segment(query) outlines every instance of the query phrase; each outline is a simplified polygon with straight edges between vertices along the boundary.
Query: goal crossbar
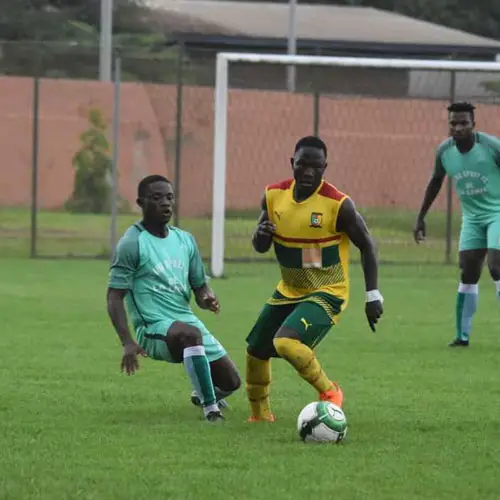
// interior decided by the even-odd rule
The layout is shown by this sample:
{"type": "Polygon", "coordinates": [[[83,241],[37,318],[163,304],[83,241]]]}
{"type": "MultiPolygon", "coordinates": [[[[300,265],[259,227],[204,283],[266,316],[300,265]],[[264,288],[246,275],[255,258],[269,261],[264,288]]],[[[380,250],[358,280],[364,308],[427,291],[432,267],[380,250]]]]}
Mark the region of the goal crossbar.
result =
{"type": "Polygon", "coordinates": [[[222,277],[224,270],[224,234],[225,212],[226,180],[227,115],[228,109],[228,68],[230,62],[280,64],[286,66],[294,65],[301,66],[331,66],[344,67],[398,69],[414,70],[476,72],[500,72],[500,62],[457,61],[445,60],[397,59],[294,55],[220,52],[216,58],[214,121],[213,176],[211,270],[212,277],[222,277]]]}

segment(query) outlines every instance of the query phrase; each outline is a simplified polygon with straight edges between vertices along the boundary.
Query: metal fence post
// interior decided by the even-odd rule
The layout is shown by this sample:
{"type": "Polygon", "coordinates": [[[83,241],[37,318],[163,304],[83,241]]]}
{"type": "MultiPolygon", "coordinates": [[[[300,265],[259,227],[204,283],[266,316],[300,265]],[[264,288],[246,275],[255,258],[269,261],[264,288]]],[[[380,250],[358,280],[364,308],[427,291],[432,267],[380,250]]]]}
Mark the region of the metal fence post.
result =
{"type": "Polygon", "coordinates": [[[318,137],[319,133],[320,110],[320,91],[316,90],[315,90],[313,94],[313,135],[318,137]]]}
{"type": "MultiPolygon", "coordinates": [[[[320,87],[318,88],[320,82],[322,81],[321,76],[321,72],[318,71],[318,67],[313,67],[313,71],[320,75],[314,80],[313,105],[313,136],[319,136],[320,120],[320,102],[321,92],[320,87]]],[[[322,51],[320,47],[316,45],[315,52],[315,56],[320,56],[322,51]]]]}
{"type": "MultiPolygon", "coordinates": [[[[451,264],[452,237],[452,219],[453,213],[452,196],[453,192],[452,187],[452,181],[449,175],[447,179],[446,202],[446,238],[445,261],[446,264],[451,264]]],[[[456,90],[456,73],[452,70],[450,74],[450,104],[455,100],[456,90]]]]}
{"type": "Polygon", "coordinates": [[[175,226],[180,226],[180,205],[181,197],[180,188],[182,142],[183,100],[183,87],[184,53],[184,44],[179,44],[178,50],[177,71],[176,100],[176,118],[175,141],[175,153],[174,176],[174,189],[176,200],[173,212],[173,218],[175,226]]]}
{"type": "Polygon", "coordinates": [[[113,119],[113,147],[112,168],[111,217],[110,240],[110,245],[111,251],[110,258],[112,259],[114,254],[117,240],[117,223],[118,201],[118,178],[119,140],[120,118],[120,94],[121,72],[121,58],[116,56],[115,61],[114,88],[113,119]]]}
{"type": "Polygon", "coordinates": [[[35,258],[37,255],[37,223],[38,201],[38,169],[39,147],[39,96],[40,80],[38,76],[35,76],[33,83],[33,107],[32,140],[32,159],[31,212],[30,258],[35,258]]]}

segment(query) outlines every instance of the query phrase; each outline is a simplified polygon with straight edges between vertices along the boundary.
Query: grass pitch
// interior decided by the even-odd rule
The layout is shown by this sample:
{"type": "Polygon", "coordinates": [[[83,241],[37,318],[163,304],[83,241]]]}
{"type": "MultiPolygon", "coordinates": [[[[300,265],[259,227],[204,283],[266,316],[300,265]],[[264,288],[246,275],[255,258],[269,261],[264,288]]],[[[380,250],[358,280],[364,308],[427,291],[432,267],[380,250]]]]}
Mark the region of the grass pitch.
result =
{"type": "MultiPolygon", "coordinates": [[[[428,239],[424,245],[416,246],[412,238],[412,231],[416,214],[412,212],[365,209],[360,209],[376,242],[380,259],[386,262],[409,263],[441,263],[445,261],[446,238],[446,214],[433,211],[427,218],[428,239]]],[[[39,256],[73,257],[77,256],[92,257],[107,257],[110,252],[110,215],[78,214],[59,212],[40,211],[37,216],[36,251],[39,256]]],[[[4,208],[0,210],[0,256],[17,257],[30,255],[31,223],[30,212],[26,209],[4,208]]],[[[225,258],[240,260],[270,260],[271,254],[260,255],[255,253],[251,246],[251,235],[255,228],[258,212],[228,213],[225,225],[225,258]]],[[[211,254],[211,239],[212,223],[210,218],[181,218],[180,227],[191,232],[195,235],[202,255],[207,259],[211,254]]],[[[139,219],[139,214],[122,214],[117,217],[117,233],[118,237],[132,224],[139,219]]],[[[456,254],[458,230],[460,222],[458,213],[454,213],[452,220],[451,254],[454,260],[456,254]]],[[[353,257],[357,259],[357,250],[353,250],[353,257]]]]}
{"type": "MultiPolygon", "coordinates": [[[[457,274],[454,268],[437,266],[381,266],[380,286],[385,297],[386,314],[375,335],[370,332],[363,313],[363,279],[357,265],[352,267],[352,300],[338,327],[332,330],[316,351],[326,371],[343,386],[349,427],[348,438],[342,445],[302,445],[294,426],[300,409],[315,398],[314,391],[281,360],[273,362],[272,400],[278,421],[272,425],[246,425],[248,409],[243,390],[232,396],[224,425],[212,426],[202,421],[200,411],[189,403],[190,387],[182,367],[143,359],[140,372],[129,378],[119,373],[120,347],[105,312],[106,263],[99,261],[52,261],[3,258],[0,285],[0,316],[2,320],[0,379],[0,498],[5,500],[58,499],[118,500],[269,499],[417,500],[498,499],[500,386],[497,372],[500,347],[494,286],[484,278],[471,348],[453,351],[445,346],[452,337],[457,274]]],[[[212,281],[223,307],[219,317],[201,311],[200,316],[222,341],[244,375],[245,335],[275,284],[278,269],[268,264],[235,264],[228,267],[229,279],[212,281]]]]}

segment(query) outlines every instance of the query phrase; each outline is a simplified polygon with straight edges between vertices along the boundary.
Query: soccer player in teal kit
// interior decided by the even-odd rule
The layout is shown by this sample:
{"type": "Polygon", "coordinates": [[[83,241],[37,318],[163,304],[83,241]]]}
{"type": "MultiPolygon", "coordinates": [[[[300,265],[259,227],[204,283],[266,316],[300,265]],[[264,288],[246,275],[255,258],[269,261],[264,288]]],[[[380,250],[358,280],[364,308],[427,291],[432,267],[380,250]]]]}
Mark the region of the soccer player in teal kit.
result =
{"type": "Polygon", "coordinates": [[[456,304],[456,337],[448,346],[453,347],[468,347],[473,315],[477,310],[478,296],[478,284],[485,258],[486,257],[490,274],[495,284],[497,296],[500,300],[500,139],[482,132],[475,131],[475,106],[466,102],[455,102],[448,107],[450,136],[437,149],[434,171],[426,190],[424,199],[414,228],[414,238],[417,243],[425,239],[426,231],[424,218],[440,190],[446,174],[452,179],[462,210],[462,223],[459,242],[459,262],[461,275],[456,304]]]}
{"type": "Polygon", "coordinates": [[[208,286],[203,264],[194,239],[191,234],[169,225],[175,198],[172,185],[165,177],[153,175],[145,178],[138,185],[138,204],[142,211],[142,221],[130,227],[118,243],[109,275],[107,302],[109,315],[123,346],[122,368],[129,376],[138,369],[137,355],[173,363],[183,363],[195,391],[192,397],[192,402],[203,407],[205,419],[212,422],[224,419],[219,408],[225,406],[223,399],[240,387],[239,374],[223,348],[191,310],[190,301],[192,292],[199,307],[216,313],[220,311],[218,300],[208,286]],[[124,300],[138,340],[133,339],[128,327],[124,300]]]}

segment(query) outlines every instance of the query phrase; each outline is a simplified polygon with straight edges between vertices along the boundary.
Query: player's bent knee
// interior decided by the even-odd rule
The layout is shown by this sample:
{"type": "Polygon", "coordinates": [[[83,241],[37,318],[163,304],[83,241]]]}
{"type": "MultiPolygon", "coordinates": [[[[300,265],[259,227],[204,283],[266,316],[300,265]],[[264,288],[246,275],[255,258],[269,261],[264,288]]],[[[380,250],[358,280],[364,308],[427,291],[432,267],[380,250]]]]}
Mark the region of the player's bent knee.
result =
{"type": "Polygon", "coordinates": [[[475,261],[474,263],[469,262],[461,265],[461,282],[465,284],[477,284],[480,278],[481,274],[481,270],[482,264],[478,265],[475,261]]]}
{"type": "Polygon", "coordinates": [[[490,263],[488,267],[489,267],[489,271],[491,276],[495,281],[500,280],[500,263],[490,263]]]}
{"type": "Polygon", "coordinates": [[[202,333],[196,327],[191,327],[186,329],[182,336],[183,342],[184,347],[189,347],[203,345],[203,340],[202,333]]]}
{"type": "Polygon", "coordinates": [[[500,280],[500,250],[494,249],[489,249],[488,252],[488,256],[487,260],[489,272],[492,278],[496,281],[500,280]]]}
{"type": "Polygon", "coordinates": [[[276,336],[273,341],[274,347],[276,351],[281,358],[287,359],[289,353],[290,347],[290,343],[297,339],[292,337],[284,336],[276,336]]]}
{"type": "Polygon", "coordinates": [[[226,387],[224,389],[228,391],[233,392],[239,389],[241,385],[241,378],[239,373],[236,367],[232,361],[230,361],[230,365],[226,371],[225,383],[226,387]]]}
{"type": "Polygon", "coordinates": [[[231,393],[239,389],[241,382],[240,375],[233,361],[226,355],[218,360],[211,362],[211,369],[213,384],[223,391],[231,393]]]}
{"type": "Polygon", "coordinates": [[[237,370],[231,370],[227,375],[227,380],[226,378],[225,385],[227,385],[221,389],[228,391],[229,392],[234,392],[238,390],[241,386],[241,378],[237,370]]]}
{"type": "Polygon", "coordinates": [[[174,323],[174,324],[169,332],[169,336],[178,339],[178,343],[184,348],[196,346],[203,345],[203,337],[201,331],[197,328],[195,326],[179,322],[174,323]]]}

